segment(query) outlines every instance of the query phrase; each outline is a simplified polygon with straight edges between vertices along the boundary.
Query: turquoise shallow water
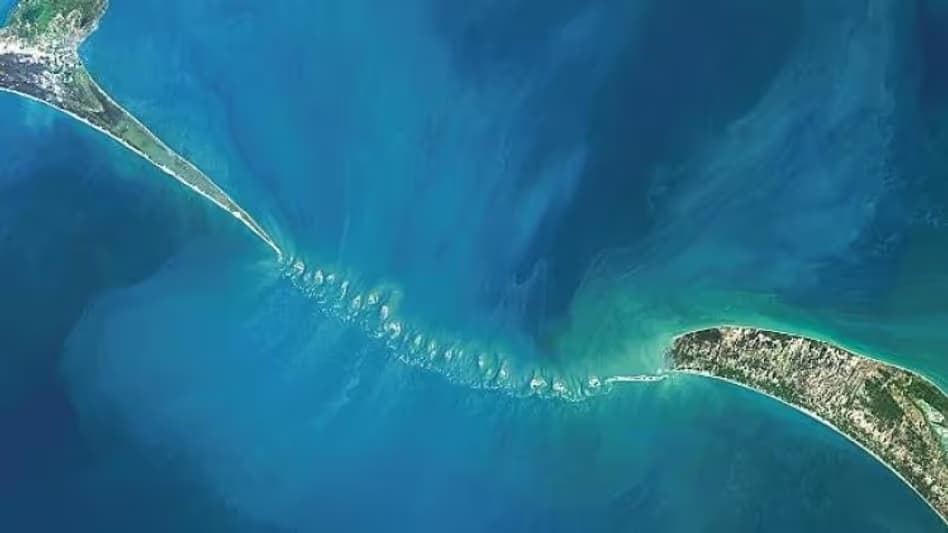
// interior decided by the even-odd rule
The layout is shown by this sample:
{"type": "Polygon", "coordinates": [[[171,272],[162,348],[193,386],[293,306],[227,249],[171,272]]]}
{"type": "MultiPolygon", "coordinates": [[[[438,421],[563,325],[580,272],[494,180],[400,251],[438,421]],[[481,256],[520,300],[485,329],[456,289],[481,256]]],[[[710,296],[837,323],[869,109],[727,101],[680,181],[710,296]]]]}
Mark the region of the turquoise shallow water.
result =
{"type": "Polygon", "coordinates": [[[945,201],[941,155],[946,18],[933,3],[822,1],[609,2],[295,1],[116,1],[83,53],[103,87],[221,184],[295,256],[351,282],[342,304],[304,295],[247,232],[107,140],[39,106],[3,97],[0,243],[3,247],[6,308],[1,422],[9,428],[0,515],[15,530],[58,530],[71,523],[90,531],[324,530],[613,531],[941,531],[939,519],[886,469],[820,424],[754,394],[691,378],[615,386],[611,393],[576,404],[505,394],[528,391],[534,377],[585,394],[591,377],[655,372],[670,336],[703,325],[734,322],[808,333],[902,364],[945,384],[945,201]],[[362,318],[344,319],[353,294],[376,291],[412,329],[411,342],[378,341],[362,318]],[[446,348],[467,350],[465,357],[444,361],[446,348]],[[401,363],[398,355],[433,368],[431,373],[401,363]]]}
{"type": "Polygon", "coordinates": [[[400,291],[403,316],[422,330],[443,340],[475,341],[529,369],[541,367],[570,376],[654,372],[671,335],[717,322],[753,324],[810,334],[915,368],[944,384],[940,257],[944,196],[939,189],[939,19],[936,7],[888,6],[866,11],[845,0],[830,5],[783,2],[767,7],[722,0],[696,11],[675,3],[559,2],[540,17],[529,3],[516,7],[417,3],[388,7],[325,3],[303,6],[116,4],[108,17],[155,21],[147,32],[134,24],[106,23],[85,53],[107,87],[237,196],[297,256],[368,288],[393,287],[400,291]],[[155,72],[161,76],[125,75],[128,70],[155,72]],[[729,30],[731,20],[747,20],[737,32],[729,30]]]}

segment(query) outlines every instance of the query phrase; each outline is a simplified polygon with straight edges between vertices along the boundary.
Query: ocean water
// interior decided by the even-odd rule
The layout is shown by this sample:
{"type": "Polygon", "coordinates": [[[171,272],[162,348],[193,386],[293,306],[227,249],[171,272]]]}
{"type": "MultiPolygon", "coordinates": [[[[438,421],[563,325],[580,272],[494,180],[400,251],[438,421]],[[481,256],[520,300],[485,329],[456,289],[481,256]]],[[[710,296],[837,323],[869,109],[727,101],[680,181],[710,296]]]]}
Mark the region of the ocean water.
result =
{"type": "Polygon", "coordinates": [[[942,385],[948,383],[944,143],[948,12],[936,1],[781,0],[643,1],[287,0],[269,3],[235,0],[114,0],[100,28],[82,50],[92,73],[119,101],[221,184],[311,271],[295,280],[243,229],[113,143],[50,110],[8,95],[0,97],[0,247],[3,251],[0,396],[0,525],[10,531],[898,531],[944,531],[938,516],[881,465],[826,427],[774,402],[731,386],[678,376],[661,382],[601,385],[608,376],[653,374],[672,335],[705,325],[739,323],[807,333],[919,371],[942,385]],[[377,323],[348,307],[376,293],[405,328],[399,338],[375,338],[377,323]],[[317,267],[349,282],[306,295],[317,267]]]}

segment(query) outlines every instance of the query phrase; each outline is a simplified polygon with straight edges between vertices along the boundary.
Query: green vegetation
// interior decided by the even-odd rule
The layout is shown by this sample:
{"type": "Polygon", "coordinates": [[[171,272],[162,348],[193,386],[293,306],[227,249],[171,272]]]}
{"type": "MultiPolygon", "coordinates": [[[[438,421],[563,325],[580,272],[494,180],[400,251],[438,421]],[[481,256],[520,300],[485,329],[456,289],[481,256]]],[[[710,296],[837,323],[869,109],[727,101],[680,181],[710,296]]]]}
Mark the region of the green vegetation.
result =
{"type": "Polygon", "coordinates": [[[868,397],[868,407],[871,413],[886,424],[891,425],[899,421],[905,414],[903,410],[881,382],[874,380],[869,380],[865,382],[864,388],[868,397]]]}
{"type": "Polygon", "coordinates": [[[707,342],[716,343],[721,341],[723,337],[721,331],[715,328],[694,332],[692,335],[694,339],[700,342],[707,342]]]}
{"type": "Polygon", "coordinates": [[[730,380],[775,397],[815,415],[865,447],[900,474],[948,521],[948,497],[943,488],[948,486],[948,441],[945,437],[946,424],[940,415],[948,416],[948,396],[935,386],[910,372],[878,362],[862,359],[857,355],[822,342],[749,328],[723,328],[692,333],[676,339],[671,355],[674,370],[703,373],[730,380]]]}
{"type": "Polygon", "coordinates": [[[921,379],[914,378],[911,383],[907,388],[908,394],[912,397],[923,401],[944,415],[948,416],[948,398],[939,390],[933,385],[921,379]]]}
{"type": "Polygon", "coordinates": [[[927,456],[931,451],[928,444],[923,437],[913,432],[912,435],[913,438],[907,440],[908,446],[912,453],[918,456],[927,456]]]}
{"type": "Polygon", "coordinates": [[[88,33],[107,8],[107,0],[22,0],[11,13],[6,24],[24,38],[45,34],[54,29],[50,27],[58,15],[62,15],[64,21],[69,21],[69,27],[56,29],[71,29],[81,34],[88,33]]]}
{"type": "Polygon", "coordinates": [[[762,386],[758,385],[761,389],[765,387],[768,393],[792,404],[806,408],[800,396],[792,387],[782,383],[771,384],[770,382],[762,386]]]}
{"type": "Polygon", "coordinates": [[[718,367],[713,369],[712,373],[721,377],[742,383],[747,383],[746,375],[742,372],[726,367],[718,367]]]}

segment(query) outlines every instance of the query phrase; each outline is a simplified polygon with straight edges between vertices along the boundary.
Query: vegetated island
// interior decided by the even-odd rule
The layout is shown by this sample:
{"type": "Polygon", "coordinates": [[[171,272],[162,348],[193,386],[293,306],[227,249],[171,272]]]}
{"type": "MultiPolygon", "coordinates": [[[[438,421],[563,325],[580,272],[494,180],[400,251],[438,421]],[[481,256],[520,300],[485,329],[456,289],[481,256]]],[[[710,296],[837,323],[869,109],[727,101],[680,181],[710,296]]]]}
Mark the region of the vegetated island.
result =
{"type": "Polygon", "coordinates": [[[111,137],[235,217],[281,257],[283,252],[265,230],[221,188],[191,163],[172,150],[133,116],[119,105],[95,83],[85,67],[78,53],[79,46],[95,31],[108,6],[107,0],[21,0],[12,10],[5,24],[0,30],[0,90],[18,94],[42,102],[71,116],[111,137]]]}
{"type": "Polygon", "coordinates": [[[722,327],[694,332],[677,338],[668,353],[668,365],[672,372],[696,374],[722,379],[774,397],[824,422],[857,443],[902,478],[948,523],[948,396],[936,386],[912,372],[855,354],[826,343],[786,334],[749,328],[722,327]]]}

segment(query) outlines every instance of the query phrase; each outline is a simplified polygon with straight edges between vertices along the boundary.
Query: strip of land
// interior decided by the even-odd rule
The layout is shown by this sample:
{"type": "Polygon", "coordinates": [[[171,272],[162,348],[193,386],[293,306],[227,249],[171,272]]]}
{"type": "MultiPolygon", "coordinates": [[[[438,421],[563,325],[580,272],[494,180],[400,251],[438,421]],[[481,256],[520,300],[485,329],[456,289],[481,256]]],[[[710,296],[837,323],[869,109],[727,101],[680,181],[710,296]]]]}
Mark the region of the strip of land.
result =
{"type": "Polygon", "coordinates": [[[220,187],[191,163],[172,150],[133,116],[114,101],[91,77],[78,54],[78,48],[87,37],[96,30],[99,21],[107,9],[107,0],[22,0],[14,8],[4,27],[0,29],[0,90],[18,94],[46,104],[75,118],[112,138],[232,215],[281,257],[283,252],[266,231],[220,187]]]}
{"type": "Polygon", "coordinates": [[[849,352],[827,343],[779,333],[749,328],[723,327],[694,332],[677,338],[668,354],[671,371],[698,374],[726,380],[776,398],[817,418],[834,428],[864,448],[896,473],[920,495],[948,524],[948,396],[933,384],[912,372],[849,352]]]}

